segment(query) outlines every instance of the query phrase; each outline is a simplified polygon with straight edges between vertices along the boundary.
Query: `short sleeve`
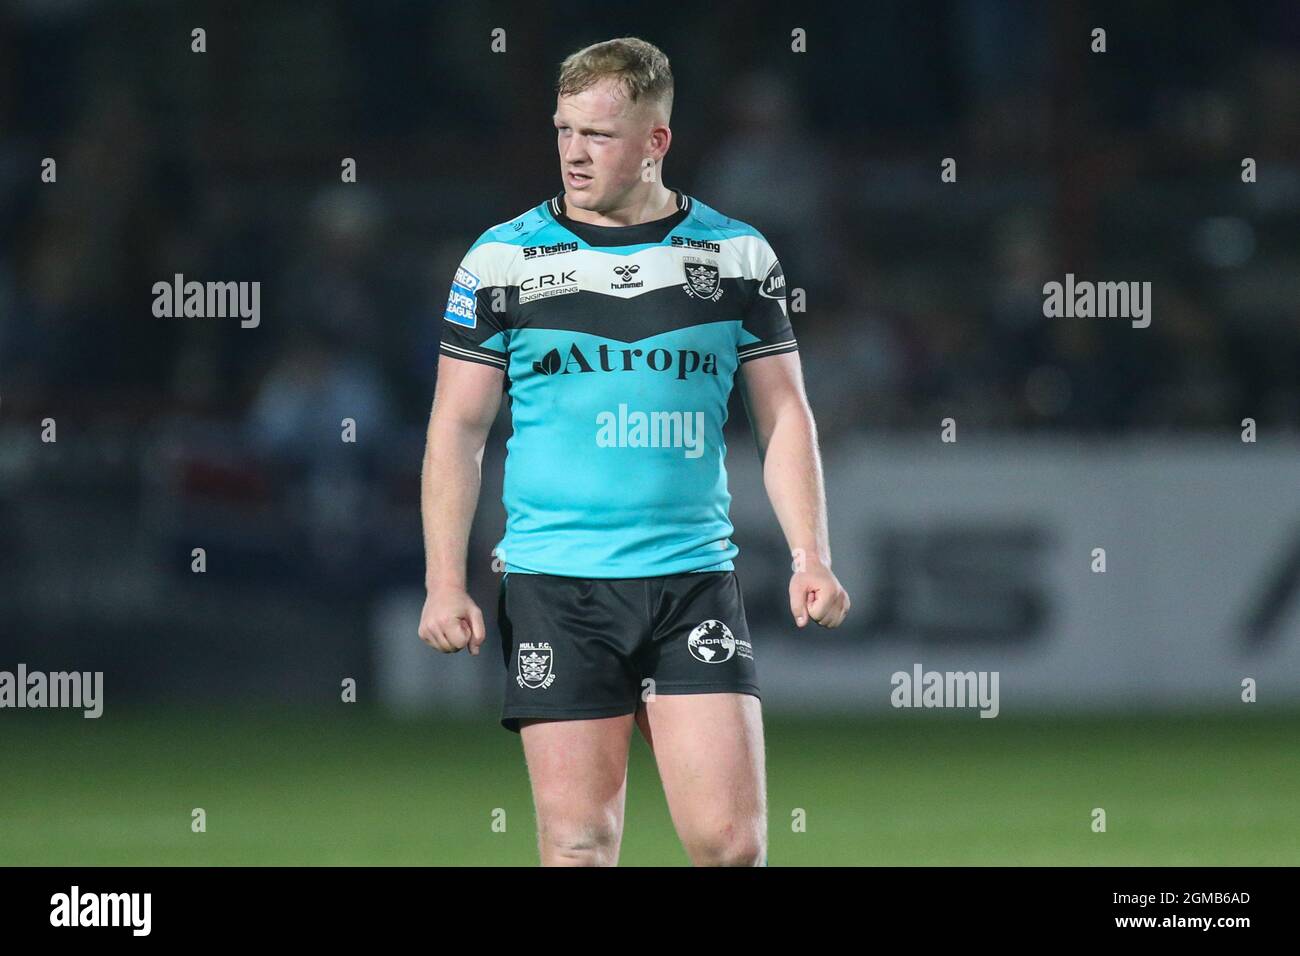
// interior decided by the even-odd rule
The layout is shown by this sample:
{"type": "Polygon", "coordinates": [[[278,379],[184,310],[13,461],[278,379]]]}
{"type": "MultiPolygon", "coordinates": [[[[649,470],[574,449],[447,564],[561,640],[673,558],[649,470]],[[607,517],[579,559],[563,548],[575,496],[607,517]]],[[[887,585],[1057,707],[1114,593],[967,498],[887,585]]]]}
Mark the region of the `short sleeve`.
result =
{"type": "Polygon", "coordinates": [[[785,278],[781,265],[770,245],[760,236],[756,236],[752,255],[748,260],[750,298],[745,310],[737,351],[739,363],[758,358],[797,350],[797,344],[788,315],[785,278]]]}
{"type": "Polygon", "coordinates": [[[505,306],[509,292],[508,271],[517,247],[492,240],[491,233],[485,233],[470,249],[456,270],[444,312],[440,342],[440,353],[451,357],[505,369],[507,365],[507,345],[508,314],[505,306]]]}

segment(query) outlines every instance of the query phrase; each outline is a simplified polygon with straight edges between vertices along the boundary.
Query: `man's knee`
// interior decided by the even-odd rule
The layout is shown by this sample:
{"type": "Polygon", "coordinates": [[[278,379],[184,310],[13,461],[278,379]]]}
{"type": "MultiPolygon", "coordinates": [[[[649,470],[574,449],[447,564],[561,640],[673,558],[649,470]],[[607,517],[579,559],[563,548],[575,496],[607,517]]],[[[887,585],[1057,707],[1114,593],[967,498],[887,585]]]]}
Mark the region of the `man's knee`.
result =
{"type": "Polygon", "coordinates": [[[750,820],[740,821],[722,820],[698,827],[687,842],[687,849],[693,863],[698,866],[764,866],[767,853],[765,830],[761,820],[750,820]]]}
{"type": "Polygon", "coordinates": [[[543,863],[547,865],[576,866],[614,866],[617,862],[620,837],[615,820],[580,822],[558,821],[539,826],[539,841],[543,863]]]}

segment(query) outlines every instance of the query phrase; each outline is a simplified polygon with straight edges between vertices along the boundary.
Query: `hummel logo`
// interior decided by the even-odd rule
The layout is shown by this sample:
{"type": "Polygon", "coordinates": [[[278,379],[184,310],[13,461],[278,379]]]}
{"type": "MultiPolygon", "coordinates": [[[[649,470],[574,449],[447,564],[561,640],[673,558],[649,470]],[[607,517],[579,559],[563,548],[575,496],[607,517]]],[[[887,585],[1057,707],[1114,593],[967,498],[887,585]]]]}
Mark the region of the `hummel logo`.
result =
{"type": "Polygon", "coordinates": [[[613,271],[624,281],[611,283],[610,289],[623,289],[640,288],[644,286],[644,281],[633,281],[633,276],[640,271],[640,266],[636,264],[614,266],[613,271]]]}

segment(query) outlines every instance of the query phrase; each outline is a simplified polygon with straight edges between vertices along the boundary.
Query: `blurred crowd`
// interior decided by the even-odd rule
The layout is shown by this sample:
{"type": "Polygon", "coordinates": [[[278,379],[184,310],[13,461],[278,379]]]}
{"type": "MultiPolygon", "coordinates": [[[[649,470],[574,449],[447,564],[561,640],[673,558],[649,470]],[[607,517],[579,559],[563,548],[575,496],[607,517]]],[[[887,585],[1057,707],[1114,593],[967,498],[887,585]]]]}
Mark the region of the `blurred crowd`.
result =
{"type": "Polygon", "coordinates": [[[374,438],[423,424],[432,394],[441,307],[457,261],[477,234],[559,191],[549,120],[555,63],[577,45],[634,31],[663,46],[674,62],[677,94],[666,180],[768,235],[806,307],[792,315],[826,443],[872,428],[934,428],[948,414],[989,429],[1092,431],[1228,429],[1247,414],[1278,428],[1300,427],[1300,6],[1290,3],[1167,5],[894,2],[801,8],[768,2],[655,6],[653,24],[592,4],[573,4],[584,15],[557,19],[543,7],[348,2],[211,6],[188,11],[158,4],[29,1],[10,5],[0,22],[0,390],[5,410],[63,408],[139,421],[180,414],[236,424],[264,450],[291,460],[331,452],[316,436],[351,416],[374,438]],[[1042,284],[1064,276],[1153,283],[1153,324],[1144,330],[1117,319],[1045,320],[1042,284]],[[261,281],[263,320],[255,330],[231,320],[154,318],[151,286],[176,274],[211,280],[261,281]],[[343,157],[358,159],[358,183],[338,181],[343,157]],[[807,29],[807,53],[791,53],[789,28],[807,29]],[[42,158],[57,160],[57,183],[40,182],[42,158]],[[190,30],[205,27],[207,53],[192,53],[190,30]],[[491,30],[506,29],[507,52],[490,51],[491,30]],[[1242,183],[1242,158],[1256,160],[1258,182],[1242,183]],[[943,158],[956,158],[956,183],[940,181],[943,158]],[[1091,51],[1095,26],[1106,28],[1107,52],[1091,51]]]}

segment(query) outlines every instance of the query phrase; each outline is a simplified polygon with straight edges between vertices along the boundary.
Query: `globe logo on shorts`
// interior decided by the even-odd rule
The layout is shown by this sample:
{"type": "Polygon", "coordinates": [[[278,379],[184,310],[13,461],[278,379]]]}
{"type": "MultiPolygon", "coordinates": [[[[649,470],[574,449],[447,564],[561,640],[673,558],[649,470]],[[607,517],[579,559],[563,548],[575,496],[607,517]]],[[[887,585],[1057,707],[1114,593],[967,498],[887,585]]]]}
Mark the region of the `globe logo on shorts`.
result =
{"type": "Polygon", "coordinates": [[[688,638],[688,649],[692,656],[705,663],[721,663],[731,659],[736,649],[736,641],[730,629],[721,621],[711,619],[703,622],[694,628],[688,638]]]}

